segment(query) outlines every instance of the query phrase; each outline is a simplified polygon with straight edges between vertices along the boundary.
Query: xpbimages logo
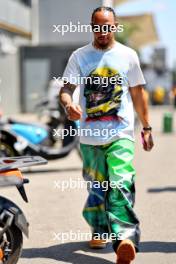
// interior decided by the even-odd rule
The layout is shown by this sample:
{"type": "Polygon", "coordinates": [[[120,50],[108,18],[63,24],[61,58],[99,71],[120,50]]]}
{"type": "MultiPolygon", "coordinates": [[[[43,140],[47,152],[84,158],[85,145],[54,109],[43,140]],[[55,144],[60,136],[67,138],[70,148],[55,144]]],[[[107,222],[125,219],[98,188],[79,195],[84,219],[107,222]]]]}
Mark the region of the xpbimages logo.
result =
{"type": "MultiPolygon", "coordinates": [[[[54,231],[53,236],[53,240],[55,241],[59,241],[60,243],[64,243],[67,241],[84,241],[91,240],[92,238],[92,233],[88,232],[86,233],[82,232],[79,230],[77,230],[77,233],[71,230],[67,232],[61,232],[55,233],[54,231]]],[[[123,240],[125,236],[123,233],[119,232],[118,233],[114,233],[108,234],[110,233],[104,233],[100,234],[98,233],[94,233],[94,240],[98,240],[97,241],[101,239],[104,240],[104,243],[109,240],[123,240]]]]}
{"type": "Polygon", "coordinates": [[[87,128],[75,128],[69,127],[69,129],[65,128],[64,129],[60,128],[56,129],[53,129],[53,137],[59,138],[63,139],[68,136],[89,137],[102,137],[108,139],[106,138],[117,136],[118,132],[115,128],[109,129],[111,128],[93,128],[95,129],[87,128]]]}
{"type": "Polygon", "coordinates": [[[121,76],[117,75],[109,77],[107,76],[93,76],[93,78],[90,76],[82,76],[79,74],[75,76],[74,74],[74,76],[70,74],[69,78],[65,76],[61,77],[60,76],[56,77],[54,76],[53,78],[56,84],[60,85],[62,81],[65,84],[72,83],[76,83],[79,85],[85,85],[87,84],[92,85],[92,84],[96,85],[100,84],[103,86],[101,87],[106,87],[109,85],[122,85],[126,80],[121,76]]]}
{"type": "Polygon", "coordinates": [[[53,27],[53,33],[57,33],[62,35],[63,37],[65,34],[66,33],[73,33],[77,32],[81,33],[86,32],[92,32],[96,33],[101,32],[105,35],[109,33],[107,32],[112,32],[116,33],[116,32],[120,33],[124,31],[124,27],[122,24],[114,25],[106,25],[108,24],[103,25],[99,25],[93,24],[95,25],[89,24],[81,24],[81,22],[80,21],[76,21],[78,22],[74,24],[72,21],[70,21],[66,24],[54,24],[53,27]]]}
{"type": "Polygon", "coordinates": [[[124,179],[120,178],[115,181],[103,181],[101,182],[97,180],[89,181],[88,179],[87,181],[79,179],[75,179],[69,178],[70,179],[62,180],[58,180],[54,181],[54,189],[56,189],[62,192],[72,189],[78,189],[95,190],[99,190],[106,191],[111,188],[112,189],[119,189],[123,188],[123,180],[124,179]]]}

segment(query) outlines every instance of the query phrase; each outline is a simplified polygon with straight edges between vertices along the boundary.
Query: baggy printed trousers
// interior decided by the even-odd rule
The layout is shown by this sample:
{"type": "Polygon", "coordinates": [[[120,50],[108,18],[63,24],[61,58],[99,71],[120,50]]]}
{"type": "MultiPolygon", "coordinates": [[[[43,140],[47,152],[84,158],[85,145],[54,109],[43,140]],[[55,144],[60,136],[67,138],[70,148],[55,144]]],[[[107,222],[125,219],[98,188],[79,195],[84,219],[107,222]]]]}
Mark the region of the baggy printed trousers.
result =
{"type": "Polygon", "coordinates": [[[139,221],[133,209],[135,201],[135,171],[132,164],[134,153],[134,142],[127,139],[120,139],[112,143],[105,145],[95,146],[81,143],[80,147],[83,160],[83,176],[86,181],[92,184],[87,184],[89,194],[83,211],[83,215],[85,219],[90,226],[93,234],[108,234],[112,241],[115,252],[121,240],[126,239],[130,239],[134,244],[138,253],[139,246],[140,234],[139,221]]]}

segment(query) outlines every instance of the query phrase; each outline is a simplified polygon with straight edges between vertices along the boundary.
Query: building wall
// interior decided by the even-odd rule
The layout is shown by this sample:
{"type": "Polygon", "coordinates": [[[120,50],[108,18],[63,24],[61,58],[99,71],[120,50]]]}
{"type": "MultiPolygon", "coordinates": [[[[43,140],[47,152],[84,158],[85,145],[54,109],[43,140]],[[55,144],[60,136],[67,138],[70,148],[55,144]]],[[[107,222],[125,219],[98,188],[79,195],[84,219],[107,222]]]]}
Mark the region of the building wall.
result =
{"type": "Polygon", "coordinates": [[[103,1],[99,0],[73,0],[75,1],[67,0],[49,0],[51,1],[45,0],[33,0],[33,11],[32,11],[35,16],[33,24],[33,34],[34,42],[43,45],[51,44],[55,45],[70,44],[75,45],[88,42],[91,38],[91,33],[82,32],[84,33],[77,32],[73,33],[66,33],[62,35],[57,32],[53,33],[54,28],[53,25],[59,25],[68,24],[71,20],[72,23],[77,25],[79,21],[82,24],[90,24],[90,20],[91,14],[93,9],[101,5],[103,1]],[[36,14],[39,14],[37,19],[36,14]]]}
{"type": "Polygon", "coordinates": [[[0,22],[5,23],[6,23],[10,26],[14,26],[26,31],[29,32],[31,31],[30,14],[31,16],[30,9],[30,8],[25,5],[13,0],[0,0],[0,22]]]}
{"type": "Polygon", "coordinates": [[[20,83],[19,60],[19,52],[18,47],[25,43],[30,43],[30,41],[23,38],[24,37],[19,36],[19,32],[23,32],[30,33],[31,29],[31,9],[19,1],[11,0],[0,0],[0,81],[0,99],[1,97],[0,107],[5,115],[13,114],[19,112],[21,107],[20,102],[20,83]]]}
{"type": "Polygon", "coordinates": [[[62,75],[67,62],[68,58],[74,50],[80,46],[38,46],[36,47],[25,47],[21,48],[21,71],[20,69],[21,75],[21,106],[23,112],[35,112],[36,110],[35,106],[42,98],[46,98],[48,95],[48,89],[50,80],[54,79],[54,77],[58,78],[63,76],[62,75]]]}
{"type": "Polygon", "coordinates": [[[8,0],[0,0],[0,22],[6,23],[14,27],[14,26],[26,31],[30,31],[32,25],[33,40],[34,48],[39,45],[39,49],[34,51],[33,58],[25,58],[21,57],[19,65],[19,50],[13,54],[0,54],[0,78],[2,82],[0,86],[1,99],[1,106],[6,114],[15,113],[19,111],[34,111],[34,107],[35,103],[41,96],[45,94],[49,80],[55,75],[60,76],[62,73],[69,56],[74,47],[78,47],[83,45],[91,40],[91,33],[84,32],[66,33],[62,35],[57,32],[53,32],[54,28],[53,25],[61,25],[68,24],[70,21],[77,26],[78,23],[88,25],[90,22],[92,10],[102,4],[102,0],[73,0],[32,0],[32,14],[30,14],[30,8],[20,3],[20,1],[8,0]],[[48,47],[43,54],[42,47],[48,47]],[[60,50],[56,51],[59,46],[60,50]]]}
{"type": "Polygon", "coordinates": [[[0,107],[5,115],[9,115],[13,113],[13,114],[20,111],[20,103],[19,101],[20,97],[20,93],[19,86],[20,88],[19,81],[19,66],[18,53],[14,54],[0,56],[0,77],[1,81],[0,86],[0,92],[1,98],[0,107]]]}

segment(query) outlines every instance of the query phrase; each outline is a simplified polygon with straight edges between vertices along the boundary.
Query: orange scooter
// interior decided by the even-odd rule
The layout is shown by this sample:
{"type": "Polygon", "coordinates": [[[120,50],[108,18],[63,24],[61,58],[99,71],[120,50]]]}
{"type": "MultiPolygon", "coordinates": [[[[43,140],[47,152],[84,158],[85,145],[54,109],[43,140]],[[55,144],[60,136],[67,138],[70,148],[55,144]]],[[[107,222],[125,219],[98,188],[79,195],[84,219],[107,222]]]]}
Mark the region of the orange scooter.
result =
{"type": "MultiPolygon", "coordinates": [[[[0,264],[16,264],[18,261],[21,254],[23,243],[23,232],[28,238],[28,230],[29,224],[23,212],[15,203],[4,197],[0,196],[0,264]]],[[[23,157],[0,158],[0,187],[16,186],[24,201],[28,203],[28,199],[25,191],[24,184],[29,183],[29,180],[24,178],[19,168],[42,164],[46,164],[47,162],[46,160],[38,156],[27,156],[23,157]]]]}

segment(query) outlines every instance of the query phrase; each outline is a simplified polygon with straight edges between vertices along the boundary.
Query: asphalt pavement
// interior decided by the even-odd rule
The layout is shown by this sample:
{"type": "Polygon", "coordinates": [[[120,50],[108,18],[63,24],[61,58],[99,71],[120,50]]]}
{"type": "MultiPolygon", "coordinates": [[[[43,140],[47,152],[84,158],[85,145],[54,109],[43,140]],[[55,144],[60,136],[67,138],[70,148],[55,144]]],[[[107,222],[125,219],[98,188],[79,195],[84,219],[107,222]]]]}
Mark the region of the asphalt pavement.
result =
{"type": "MultiPolygon", "coordinates": [[[[23,210],[30,224],[30,235],[29,239],[24,238],[24,249],[19,264],[50,264],[69,263],[76,264],[80,263],[87,264],[108,264],[115,263],[115,255],[109,243],[106,249],[100,250],[90,250],[86,241],[90,232],[89,228],[82,217],[81,213],[87,194],[85,186],[81,188],[73,188],[67,189],[66,181],[82,182],[82,163],[75,150],[69,156],[61,160],[49,162],[48,165],[25,169],[24,176],[30,179],[30,184],[25,186],[29,199],[29,203],[25,205],[15,188],[5,189],[1,190],[1,195],[8,197],[17,203],[23,210]]],[[[134,263],[139,264],[176,264],[176,149],[176,132],[165,134],[162,133],[162,124],[163,114],[170,109],[164,108],[153,108],[150,110],[152,119],[153,132],[155,141],[155,146],[151,153],[144,152],[141,145],[140,134],[140,127],[136,132],[136,152],[134,162],[137,171],[136,190],[136,211],[141,222],[142,235],[141,240],[141,251],[138,255],[134,263]]]]}

